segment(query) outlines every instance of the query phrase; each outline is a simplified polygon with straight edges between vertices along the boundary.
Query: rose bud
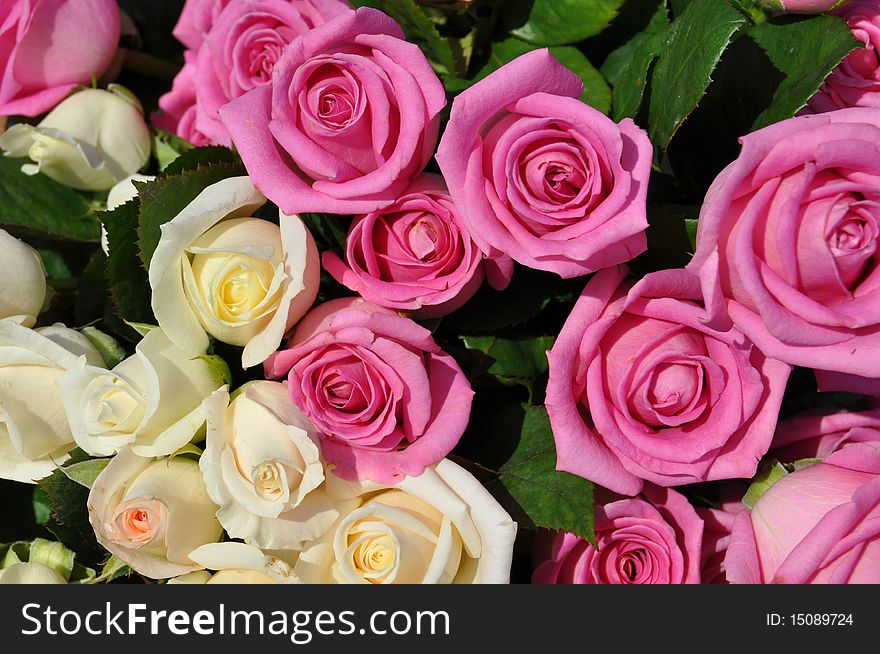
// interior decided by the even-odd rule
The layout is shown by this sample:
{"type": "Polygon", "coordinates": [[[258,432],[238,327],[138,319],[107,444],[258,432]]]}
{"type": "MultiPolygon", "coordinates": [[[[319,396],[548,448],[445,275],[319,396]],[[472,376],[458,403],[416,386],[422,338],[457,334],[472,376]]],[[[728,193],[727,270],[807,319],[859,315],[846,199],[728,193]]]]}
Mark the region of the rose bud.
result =
{"type": "Polygon", "coordinates": [[[45,565],[38,563],[21,562],[12,565],[7,568],[0,570],[0,585],[27,584],[27,585],[44,584],[66,584],[67,582],[61,574],[55,570],[45,565]]]}
{"type": "Polygon", "coordinates": [[[207,349],[209,334],[222,342],[244,347],[241,364],[246,368],[263,362],[277,349],[284,335],[310,307],[317,294],[320,279],[320,264],[317,248],[309,231],[297,216],[280,216],[280,225],[251,215],[267,201],[245,176],[223,180],[206,188],[179,214],[161,227],[161,237],[149,267],[153,311],[159,324],[178,347],[194,355],[207,349]]]}
{"type": "Polygon", "coordinates": [[[67,96],[75,86],[88,84],[103,74],[114,58],[120,36],[120,13],[116,0],[5,0],[0,6],[0,74],[0,115],[15,115],[36,116],[47,111],[67,96]]]}
{"type": "Polygon", "coordinates": [[[798,14],[815,14],[829,11],[845,4],[848,0],[756,0],[757,4],[773,11],[798,14]]]}
{"type": "Polygon", "coordinates": [[[3,263],[4,271],[0,281],[0,319],[11,319],[26,327],[33,326],[44,305],[46,294],[46,274],[39,254],[30,246],[0,228],[0,259],[3,263]]]}
{"type": "Polygon", "coordinates": [[[118,182],[135,173],[147,163],[151,150],[150,134],[143,117],[143,110],[135,97],[118,85],[111,85],[108,90],[86,89],[72,95],[52,110],[36,127],[26,124],[15,124],[0,136],[0,147],[6,156],[29,157],[34,163],[22,165],[22,172],[29,175],[42,173],[58,182],[76,189],[92,191],[107,191],[118,182]]]}
{"type": "Polygon", "coordinates": [[[33,330],[21,326],[10,320],[0,320],[0,478],[29,483],[44,478],[69,459],[69,452],[76,447],[64,409],[57,381],[64,371],[77,365],[80,357],[94,365],[104,365],[103,358],[84,335],[60,325],[33,330]]]}
{"type": "Polygon", "coordinates": [[[210,360],[203,356],[190,357],[174,345],[159,327],[149,331],[137,346],[135,354],[124,360],[111,370],[89,364],[82,358],[57,380],[75,441],[84,451],[97,456],[112,456],[127,444],[137,455],[157,457],[171,454],[190,442],[206,422],[202,401],[227,381],[210,360]]]}
{"type": "Polygon", "coordinates": [[[191,560],[188,555],[199,546],[219,541],[223,530],[215,516],[217,508],[208,495],[197,463],[182,456],[161,460],[139,457],[128,448],[123,448],[97,477],[88,498],[89,519],[100,544],[139,573],[153,579],[169,578],[202,569],[202,565],[191,560]]]}

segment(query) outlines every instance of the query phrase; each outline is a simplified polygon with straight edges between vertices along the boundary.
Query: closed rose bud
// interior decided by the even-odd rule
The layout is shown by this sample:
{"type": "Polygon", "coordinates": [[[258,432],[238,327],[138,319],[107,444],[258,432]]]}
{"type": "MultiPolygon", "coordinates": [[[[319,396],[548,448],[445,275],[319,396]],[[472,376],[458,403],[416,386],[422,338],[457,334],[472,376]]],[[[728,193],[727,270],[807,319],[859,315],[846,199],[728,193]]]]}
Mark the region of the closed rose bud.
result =
{"type": "Polygon", "coordinates": [[[89,519],[100,544],[138,573],[154,579],[168,578],[203,569],[202,565],[191,560],[188,555],[199,546],[218,541],[223,533],[215,514],[217,508],[208,495],[197,463],[184,457],[161,460],[139,457],[128,448],[123,448],[95,480],[88,498],[89,519]]]}
{"type": "Polygon", "coordinates": [[[27,327],[33,326],[43,306],[46,293],[46,275],[39,254],[30,246],[0,229],[0,259],[3,263],[4,271],[0,281],[0,319],[11,319],[27,327]]]}
{"type": "Polygon", "coordinates": [[[757,4],[774,11],[778,11],[787,13],[806,14],[815,14],[829,11],[842,5],[848,0],[756,0],[757,4]]]}
{"type": "Polygon", "coordinates": [[[4,585],[25,584],[29,585],[40,584],[65,584],[67,583],[61,574],[49,567],[40,563],[16,563],[9,567],[0,571],[0,585],[4,585]]]}
{"type": "Polygon", "coordinates": [[[81,356],[94,365],[104,365],[101,356],[82,334],[59,325],[33,330],[21,326],[10,320],[0,320],[0,478],[29,483],[46,477],[66,461],[75,445],[64,410],[56,380],[67,370],[75,365],[81,356]]]}
{"type": "Polygon", "coordinates": [[[22,165],[22,172],[29,175],[42,173],[63,184],[80,190],[105,191],[143,167],[149,159],[151,148],[150,134],[144,120],[142,107],[131,93],[119,86],[111,85],[108,90],[87,89],[70,96],[51,111],[36,127],[25,124],[12,125],[0,138],[0,147],[6,156],[30,158],[34,163],[22,165]]]}

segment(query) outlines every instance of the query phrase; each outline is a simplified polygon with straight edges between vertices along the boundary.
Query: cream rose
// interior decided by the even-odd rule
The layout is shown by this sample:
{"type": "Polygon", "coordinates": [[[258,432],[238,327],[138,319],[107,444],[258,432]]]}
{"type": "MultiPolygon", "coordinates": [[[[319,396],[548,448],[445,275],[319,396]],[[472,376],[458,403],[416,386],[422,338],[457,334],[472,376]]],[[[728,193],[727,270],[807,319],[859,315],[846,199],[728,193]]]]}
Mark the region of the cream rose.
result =
{"type": "Polygon", "coordinates": [[[280,558],[263,553],[260,549],[243,543],[233,542],[224,542],[201,546],[189,554],[191,559],[208,570],[215,570],[213,574],[205,570],[195,571],[170,580],[168,584],[296,584],[301,582],[294,574],[291,566],[280,558]]]}
{"type": "Polygon", "coordinates": [[[83,334],[59,325],[33,330],[23,327],[11,320],[0,320],[0,478],[30,483],[49,475],[69,458],[68,453],[76,446],[65,414],[57,381],[66,370],[76,365],[80,357],[94,365],[103,365],[102,357],[83,334]]]}
{"type": "Polygon", "coordinates": [[[47,566],[40,563],[26,563],[16,563],[7,568],[0,570],[0,585],[27,584],[66,584],[67,582],[61,574],[55,570],[47,566]]]}
{"type": "Polygon", "coordinates": [[[33,326],[44,305],[46,293],[46,274],[39,254],[30,246],[0,228],[0,259],[3,263],[4,271],[0,281],[0,319],[12,319],[27,327],[33,326]]]}
{"type": "Polygon", "coordinates": [[[325,536],[305,545],[293,570],[304,583],[371,583],[375,584],[440,583],[508,583],[517,526],[491,495],[473,476],[451,461],[443,460],[417,477],[407,477],[397,485],[389,486],[367,483],[346,482],[330,474],[327,481],[328,493],[347,505],[341,517],[325,536]]]}
{"type": "Polygon", "coordinates": [[[88,498],[89,519],[100,544],[140,574],[157,579],[173,577],[204,568],[189,558],[191,552],[202,545],[217,542],[223,533],[215,514],[217,508],[208,495],[197,463],[183,456],[157,460],[138,456],[127,446],[117,454],[95,480],[88,498]]]}
{"type": "Polygon", "coordinates": [[[244,347],[241,364],[247,368],[261,363],[277,349],[284,335],[309,308],[315,299],[319,285],[320,267],[317,249],[312,236],[297,216],[280,216],[280,226],[251,215],[267,201],[253,186],[246,176],[223,180],[206,188],[176,217],[162,226],[160,241],[153,255],[149,269],[153,311],[159,323],[178,346],[191,354],[207,348],[209,334],[222,342],[244,347]]]}
{"type": "Polygon", "coordinates": [[[136,347],[136,353],[121,362],[111,370],[91,365],[82,358],[57,380],[74,439],[84,451],[96,456],[112,455],[129,443],[136,455],[157,457],[172,454],[193,439],[205,423],[202,401],[227,381],[206,356],[189,356],[174,345],[159,327],[148,332],[136,347]]]}
{"type": "Polygon", "coordinates": [[[143,110],[137,99],[125,88],[111,84],[108,90],[86,89],[75,93],[60,103],[36,126],[21,123],[12,126],[0,136],[0,147],[8,157],[29,157],[33,162],[22,167],[22,172],[29,175],[41,173],[65,185],[78,189],[92,191],[106,191],[147,164],[151,149],[150,135],[143,116],[143,110]]]}
{"type": "Polygon", "coordinates": [[[229,404],[229,393],[224,389],[217,391],[204,403],[208,427],[206,448],[200,462],[209,495],[221,507],[216,515],[230,536],[243,539],[262,548],[295,549],[304,541],[314,539],[325,533],[340,515],[323,488],[324,473],[316,430],[290,400],[285,384],[267,381],[251,383],[229,404]]]}

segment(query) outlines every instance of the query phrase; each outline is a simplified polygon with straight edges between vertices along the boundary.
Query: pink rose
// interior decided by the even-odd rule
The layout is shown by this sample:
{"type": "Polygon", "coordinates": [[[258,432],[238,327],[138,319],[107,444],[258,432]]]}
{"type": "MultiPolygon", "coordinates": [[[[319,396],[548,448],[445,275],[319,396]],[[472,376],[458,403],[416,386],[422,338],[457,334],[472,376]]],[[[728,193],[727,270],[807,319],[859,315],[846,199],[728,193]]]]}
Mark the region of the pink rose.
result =
{"type": "Polygon", "coordinates": [[[742,137],[742,154],[719,175],[708,192],[699,220],[696,253],[688,268],[700,276],[712,325],[724,329],[730,320],[768,356],[797,365],[873,378],[880,377],[880,275],[875,264],[880,223],[880,109],[847,109],[824,114],[795,117],[742,137]]]}
{"type": "Polygon", "coordinates": [[[875,0],[852,0],[835,13],[845,20],[851,29],[855,38],[864,44],[864,48],[858,48],[849,54],[832,72],[817,93],[808,102],[809,109],[817,113],[825,112],[848,107],[880,107],[880,62],[878,62],[878,48],[880,48],[880,4],[875,0]]]}
{"type": "Polygon", "coordinates": [[[546,403],[557,448],[557,468],[591,480],[614,491],[630,495],[641,492],[644,479],[665,486],[739,477],[751,477],[770,445],[790,367],[766,357],[736,330],[717,332],[704,325],[698,280],[681,269],[652,274],[634,287],[624,281],[627,269],[619,267],[598,272],[587,284],[548,356],[550,369],[546,403]]]}
{"type": "Polygon", "coordinates": [[[781,478],[761,496],[750,511],[744,511],[736,517],[725,561],[728,580],[732,583],[880,583],[880,450],[876,443],[853,443],[827,457],[824,462],[809,466],[781,478]]]}
{"type": "Polygon", "coordinates": [[[880,409],[858,412],[814,412],[793,417],[780,423],[773,441],[769,454],[777,460],[789,463],[804,459],[823,459],[834,452],[851,443],[872,443],[880,449],[880,409]]]}
{"type": "Polygon", "coordinates": [[[476,244],[492,259],[508,256],[529,267],[551,271],[569,279],[629,260],[646,249],[646,196],[653,149],[646,133],[627,118],[618,125],[580,100],[582,81],[543,49],[517,58],[458,96],[453,103],[451,118],[440,143],[437,158],[454,200],[476,244]]]}
{"type": "Polygon", "coordinates": [[[462,225],[458,210],[452,202],[441,176],[423,173],[393,205],[368,214],[355,217],[348,232],[344,262],[333,252],[324,252],[322,260],[325,269],[338,281],[370,302],[392,309],[414,311],[422,318],[445,315],[458,308],[474,295],[484,277],[481,254],[462,225]]]}
{"type": "Polygon", "coordinates": [[[171,91],[163,95],[159,100],[159,106],[162,112],[152,115],[152,122],[155,127],[177,136],[197,146],[209,145],[212,141],[196,128],[196,93],[194,84],[196,69],[194,61],[195,55],[187,50],[185,54],[186,63],[174,79],[171,91]]]}
{"type": "Polygon", "coordinates": [[[828,11],[848,1],[846,0],[757,0],[757,4],[761,5],[771,10],[780,11],[787,13],[806,14],[815,14],[828,11]]]}
{"type": "Polygon", "coordinates": [[[351,9],[345,0],[232,0],[216,18],[198,50],[194,81],[197,101],[196,127],[214,143],[230,146],[230,135],[219,119],[218,110],[230,101],[252,89],[269,83],[275,63],[293,39],[333,17],[351,9]]]}
{"type": "Polygon", "coordinates": [[[297,38],[276,63],[271,86],[258,86],[221,109],[220,114],[256,186],[287,214],[313,211],[335,213],[367,213],[394,203],[430,160],[437,137],[440,112],[446,103],[445,89],[418,46],[407,42],[402,30],[389,16],[369,8],[348,11],[297,38]]]}
{"type": "Polygon", "coordinates": [[[533,574],[532,583],[539,584],[696,584],[700,582],[700,554],[703,525],[696,512],[684,497],[673,489],[661,488],[647,484],[641,497],[620,499],[595,507],[595,532],[598,549],[573,534],[561,532],[539,534],[534,558],[538,564],[533,574]]]}
{"type": "Polygon", "coordinates": [[[75,86],[89,84],[92,78],[100,77],[109,66],[115,54],[120,36],[120,15],[116,0],[5,0],[0,6],[0,109],[0,115],[15,115],[36,116],[49,110],[67,96],[75,86]]]}
{"type": "Polygon", "coordinates": [[[219,15],[231,0],[186,0],[180,16],[173,30],[173,35],[189,49],[197,50],[203,42],[205,36],[210,30],[219,15]]]}
{"type": "Polygon", "coordinates": [[[456,362],[436,345],[430,332],[408,319],[355,298],[324,303],[308,314],[299,325],[288,349],[278,353],[265,363],[266,377],[277,378],[287,375],[290,397],[321,433],[323,456],[334,465],[336,474],[348,480],[370,480],[380,483],[394,483],[405,476],[419,476],[426,467],[443,459],[458,442],[468,423],[473,394],[469,383],[456,362]]]}

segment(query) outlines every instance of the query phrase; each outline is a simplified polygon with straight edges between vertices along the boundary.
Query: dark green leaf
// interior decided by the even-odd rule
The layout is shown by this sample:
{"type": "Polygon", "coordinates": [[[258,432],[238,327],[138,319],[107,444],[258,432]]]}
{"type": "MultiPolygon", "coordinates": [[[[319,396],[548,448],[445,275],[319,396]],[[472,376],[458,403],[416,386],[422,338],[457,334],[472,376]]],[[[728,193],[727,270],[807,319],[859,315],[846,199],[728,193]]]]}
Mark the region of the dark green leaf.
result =
{"type": "MultiPolygon", "coordinates": [[[[39,486],[46,492],[51,510],[51,516],[46,526],[61,543],[81,554],[84,550],[101,551],[88,520],[87,500],[89,493],[88,489],[73,481],[57,469],[53,474],[39,481],[39,486]]],[[[80,450],[74,450],[68,466],[78,463],[89,458],[80,450]]]]}
{"type": "Polygon", "coordinates": [[[21,173],[21,165],[30,161],[25,159],[14,159],[0,156],[0,227],[17,228],[53,239],[93,242],[100,241],[100,224],[83,196],[71,189],[56,182],[42,174],[30,176],[21,173]]]}
{"type": "Polygon", "coordinates": [[[299,215],[314,238],[320,252],[330,250],[343,257],[348,228],[350,221],[338,215],[315,213],[306,213],[299,215]]]}
{"type": "Polygon", "coordinates": [[[55,251],[43,249],[37,249],[49,279],[70,279],[72,275],[70,270],[62,255],[55,251]]]}
{"type": "Polygon", "coordinates": [[[513,340],[500,338],[493,336],[465,336],[461,338],[468,349],[475,349],[488,355],[492,360],[488,373],[505,380],[524,381],[532,381],[548,374],[548,366],[546,351],[552,347],[555,337],[545,336],[529,339],[513,340]]]}
{"type": "Polygon", "coordinates": [[[110,458],[100,458],[98,459],[92,459],[64,466],[60,468],[61,472],[69,479],[87,488],[91,488],[96,478],[110,462],[110,458]]]}
{"type": "Polygon", "coordinates": [[[241,164],[241,160],[235,152],[228,148],[220,146],[205,146],[191,149],[183,153],[167,166],[163,171],[165,175],[173,175],[211,164],[229,164],[236,165],[241,164]]]}
{"type": "Polygon", "coordinates": [[[548,416],[544,407],[527,407],[519,444],[511,457],[499,470],[500,482],[536,526],[550,529],[567,531],[594,542],[594,504],[592,483],[574,475],[556,470],[556,451],[548,416]]]}
{"type": "Polygon", "coordinates": [[[752,127],[756,130],[795,115],[817,91],[825,79],[844,57],[861,44],[854,36],[843,20],[832,16],[813,16],[802,20],[780,24],[766,22],[749,29],[747,33],[760,45],[776,68],[786,76],[780,84],[769,107],[759,115],[752,127]]]}
{"type": "Polygon", "coordinates": [[[538,45],[559,45],[579,42],[602,31],[613,20],[624,0],[513,0],[505,4],[503,14],[504,22],[513,36],[538,45]]]}
{"type": "Polygon", "coordinates": [[[110,255],[107,261],[107,276],[109,281],[111,294],[119,316],[126,320],[137,322],[155,322],[151,308],[151,293],[146,271],[140,264],[137,245],[138,233],[139,201],[135,199],[124,204],[112,211],[101,215],[107,233],[110,255]]]}
{"type": "MultiPolygon", "coordinates": [[[[138,238],[139,254],[145,270],[149,270],[149,264],[161,235],[161,225],[171,220],[208,186],[227,178],[247,174],[241,165],[225,163],[213,163],[186,170],[178,174],[171,174],[171,169],[176,170],[187,162],[183,160],[190,155],[195,155],[204,149],[196,149],[178,158],[169,168],[168,173],[147,184],[137,184],[140,201],[140,210],[138,222],[138,238]]],[[[132,319],[137,322],[151,322],[147,319],[132,319]]]]}
{"type": "Polygon", "coordinates": [[[39,486],[34,486],[33,498],[33,502],[32,502],[35,520],[37,524],[44,525],[49,519],[51,511],[48,496],[44,490],[39,486]]]}
{"type": "Polygon", "coordinates": [[[746,22],[746,18],[723,0],[693,0],[671,26],[667,41],[652,73],[649,118],[649,134],[655,146],[664,151],[677,130],[701,100],[711,80],[711,74],[734,35],[746,22]]]}
{"type": "Polygon", "coordinates": [[[613,118],[618,121],[626,117],[635,118],[640,108],[652,64],[662,52],[667,37],[668,25],[667,12],[665,1],[659,7],[646,28],[608,56],[603,64],[601,71],[613,86],[614,107],[613,118]]]}

